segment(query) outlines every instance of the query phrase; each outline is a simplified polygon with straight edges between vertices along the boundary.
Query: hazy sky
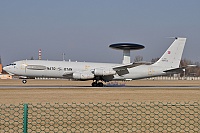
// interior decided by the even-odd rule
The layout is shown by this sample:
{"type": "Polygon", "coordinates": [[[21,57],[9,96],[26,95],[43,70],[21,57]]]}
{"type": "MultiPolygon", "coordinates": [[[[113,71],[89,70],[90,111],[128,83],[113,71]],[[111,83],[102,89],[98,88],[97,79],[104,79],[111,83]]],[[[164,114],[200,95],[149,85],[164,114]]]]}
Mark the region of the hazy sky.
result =
{"type": "Polygon", "coordinates": [[[149,61],[153,58],[160,57],[173,41],[173,40],[166,37],[171,37],[178,36],[187,38],[186,46],[182,57],[196,61],[200,61],[200,0],[116,0],[19,0],[15,1],[7,0],[0,0],[0,55],[2,59],[3,65],[5,65],[17,60],[29,59],[33,56],[36,60],[38,57],[38,50],[42,48],[42,58],[52,60],[62,60],[62,53],[65,53],[65,59],[75,61],[113,62],[116,63],[121,63],[122,59],[122,51],[110,49],[108,46],[113,43],[120,42],[131,42],[143,44],[146,48],[143,50],[131,52],[132,61],[135,55],[139,55],[143,56],[144,60],[149,61]]]}

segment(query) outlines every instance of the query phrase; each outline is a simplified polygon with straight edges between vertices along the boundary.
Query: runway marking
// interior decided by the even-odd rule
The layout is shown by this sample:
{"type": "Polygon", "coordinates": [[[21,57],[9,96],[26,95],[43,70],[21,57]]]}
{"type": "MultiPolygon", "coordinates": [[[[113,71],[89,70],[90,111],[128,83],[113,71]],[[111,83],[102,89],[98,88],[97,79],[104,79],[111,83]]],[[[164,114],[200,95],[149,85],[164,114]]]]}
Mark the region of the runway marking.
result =
{"type": "Polygon", "coordinates": [[[74,89],[72,88],[77,89],[105,89],[103,88],[108,89],[115,89],[113,88],[124,89],[122,88],[127,89],[185,89],[200,90],[200,86],[131,86],[115,87],[117,86],[113,87],[99,87],[83,86],[0,86],[0,89],[21,89],[19,88],[24,89],[24,88],[31,89],[57,89],[55,88],[60,89],[65,89],[69,88],[74,89]]]}

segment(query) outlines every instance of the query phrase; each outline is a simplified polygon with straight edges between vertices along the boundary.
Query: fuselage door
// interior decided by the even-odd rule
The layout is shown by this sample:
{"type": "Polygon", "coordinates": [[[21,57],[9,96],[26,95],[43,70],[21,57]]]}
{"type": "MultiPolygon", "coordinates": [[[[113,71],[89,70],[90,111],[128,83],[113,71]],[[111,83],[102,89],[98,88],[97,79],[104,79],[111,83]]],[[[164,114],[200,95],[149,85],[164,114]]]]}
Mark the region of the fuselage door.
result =
{"type": "Polygon", "coordinates": [[[22,61],[20,65],[20,69],[21,71],[26,73],[26,71],[27,65],[25,61],[22,61]]]}
{"type": "Polygon", "coordinates": [[[149,76],[153,76],[155,72],[153,68],[149,67],[148,70],[148,74],[149,76]]]}

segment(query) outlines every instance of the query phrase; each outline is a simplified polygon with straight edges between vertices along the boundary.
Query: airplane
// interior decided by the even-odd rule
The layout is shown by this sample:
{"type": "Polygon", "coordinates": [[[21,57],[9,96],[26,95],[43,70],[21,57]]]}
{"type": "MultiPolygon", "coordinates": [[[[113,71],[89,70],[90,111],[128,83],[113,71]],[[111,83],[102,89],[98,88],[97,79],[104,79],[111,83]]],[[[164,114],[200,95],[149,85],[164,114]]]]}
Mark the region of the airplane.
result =
{"type": "MultiPolygon", "coordinates": [[[[124,43],[114,44],[110,45],[110,47],[123,50],[124,56],[122,64],[105,63],[83,62],[61,61],[37,60],[25,60],[17,61],[6,66],[3,69],[9,73],[12,74],[21,76],[25,78],[32,77],[42,77],[57,78],[61,78],[79,80],[93,80],[91,85],[94,87],[102,87],[104,86],[103,82],[108,82],[114,80],[132,80],[160,76],[178,73],[182,72],[186,68],[179,68],[180,63],[182,55],[187,38],[175,37],[175,39],[168,49],[165,52],[158,61],[154,63],[136,62],[130,63],[130,50],[135,49],[141,49],[145,47],[138,44],[132,44],[124,43]]],[[[24,79],[21,81],[25,84],[28,80],[24,79]]]]}

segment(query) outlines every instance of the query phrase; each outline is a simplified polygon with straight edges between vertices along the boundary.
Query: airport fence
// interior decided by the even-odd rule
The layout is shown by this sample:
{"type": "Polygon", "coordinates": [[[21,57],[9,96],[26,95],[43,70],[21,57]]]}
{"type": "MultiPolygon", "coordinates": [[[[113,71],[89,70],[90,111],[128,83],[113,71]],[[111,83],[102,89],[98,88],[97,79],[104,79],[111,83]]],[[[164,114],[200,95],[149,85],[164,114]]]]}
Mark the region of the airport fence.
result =
{"type": "Polygon", "coordinates": [[[53,104],[47,103],[10,105],[0,104],[1,119],[0,133],[9,132],[25,132],[38,133],[36,132],[44,133],[48,132],[51,133],[58,132],[56,133],[71,132],[137,132],[191,132],[200,132],[200,101],[196,101],[194,102],[178,102],[174,103],[170,102],[144,102],[104,103],[69,103],[71,104],[65,103],[62,104],[58,103],[53,104]]]}

